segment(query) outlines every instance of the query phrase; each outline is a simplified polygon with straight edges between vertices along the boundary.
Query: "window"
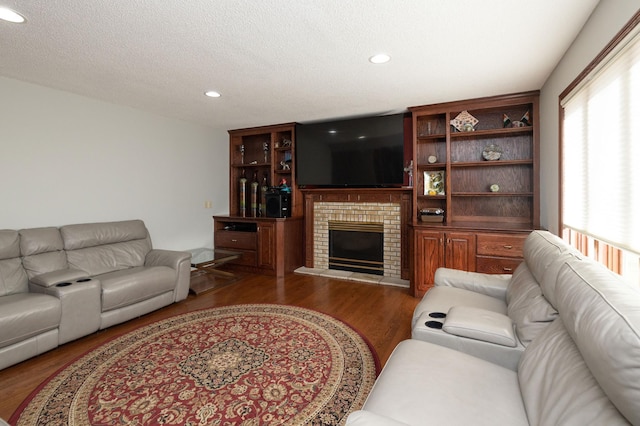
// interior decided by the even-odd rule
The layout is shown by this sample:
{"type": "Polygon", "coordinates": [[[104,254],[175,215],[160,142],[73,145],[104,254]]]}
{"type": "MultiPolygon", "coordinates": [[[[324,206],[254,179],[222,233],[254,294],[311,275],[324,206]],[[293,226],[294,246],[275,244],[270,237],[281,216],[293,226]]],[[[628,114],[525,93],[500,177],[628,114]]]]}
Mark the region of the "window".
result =
{"type": "Polygon", "coordinates": [[[639,282],[637,265],[640,252],[640,29],[638,24],[640,14],[636,14],[632,21],[596,61],[561,95],[562,121],[562,168],[561,172],[562,180],[562,226],[565,237],[586,254],[600,261],[630,281],[639,282]]]}

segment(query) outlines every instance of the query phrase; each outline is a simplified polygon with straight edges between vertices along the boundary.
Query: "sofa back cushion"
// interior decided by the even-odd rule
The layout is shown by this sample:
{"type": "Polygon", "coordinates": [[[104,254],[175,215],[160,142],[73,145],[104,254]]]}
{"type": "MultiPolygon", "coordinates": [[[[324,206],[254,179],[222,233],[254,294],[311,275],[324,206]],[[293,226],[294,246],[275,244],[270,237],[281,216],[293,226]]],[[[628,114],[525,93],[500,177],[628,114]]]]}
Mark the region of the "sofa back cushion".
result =
{"type": "Polygon", "coordinates": [[[523,250],[525,261],[531,272],[542,289],[542,293],[548,302],[553,306],[557,308],[555,300],[555,285],[557,281],[557,275],[562,265],[566,259],[573,257],[583,257],[580,253],[557,236],[547,231],[534,231],[526,238],[523,250]]]}
{"type": "Polygon", "coordinates": [[[19,293],[24,293],[28,291],[28,278],[23,268],[20,256],[20,252],[19,235],[17,231],[11,230],[0,230],[0,296],[4,296],[19,293]]]}
{"type": "Polygon", "coordinates": [[[146,256],[152,247],[148,232],[143,222],[139,220],[117,222],[68,225],[60,228],[70,267],[82,270],[93,276],[115,271],[144,265],[146,256]]]}
{"type": "Polygon", "coordinates": [[[630,286],[618,276],[600,264],[586,259],[582,260],[573,258],[567,261],[559,273],[556,294],[560,315],[569,334],[580,351],[590,371],[609,398],[622,414],[633,424],[640,424],[640,289],[630,286]]]}
{"type": "Polygon", "coordinates": [[[20,250],[23,257],[23,265],[27,273],[29,279],[42,274],[54,271],[62,270],[68,268],[66,254],[63,249],[63,242],[58,228],[52,227],[38,228],[24,229],[19,231],[20,237],[20,250]]]}
{"type": "Polygon", "coordinates": [[[548,325],[557,318],[558,314],[557,310],[546,300],[538,283],[525,262],[522,262],[514,273],[511,280],[508,285],[506,294],[507,308],[507,314],[516,323],[516,330],[518,337],[525,347],[548,325]]]}
{"type": "Polygon", "coordinates": [[[593,377],[580,352],[565,328],[562,320],[558,318],[541,332],[538,337],[529,344],[522,355],[518,368],[518,377],[528,420],[531,425],[611,425],[628,424],[593,377]]]}
{"type": "Polygon", "coordinates": [[[562,253],[574,250],[569,246],[559,237],[547,231],[537,231],[531,232],[525,241],[523,248],[523,253],[524,259],[537,282],[541,282],[544,274],[550,264],[562,253]]]}

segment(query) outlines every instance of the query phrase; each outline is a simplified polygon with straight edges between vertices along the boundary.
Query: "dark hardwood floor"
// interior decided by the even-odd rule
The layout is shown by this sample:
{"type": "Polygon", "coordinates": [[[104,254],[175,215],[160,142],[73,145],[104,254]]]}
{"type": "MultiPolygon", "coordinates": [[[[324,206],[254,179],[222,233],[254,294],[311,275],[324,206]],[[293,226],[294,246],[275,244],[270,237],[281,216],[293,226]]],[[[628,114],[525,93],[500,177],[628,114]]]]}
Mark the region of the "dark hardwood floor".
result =
{"type": "Polygon", "coordinates": [[[212,307],[248,303],[271,303],[293,305],[313,309],[333,316],[349,324],[363,334],[374,348],[383,366],[397,343],[410,337],[410,323],[412,312],[419,300],[411,296],[408,289],[296,274],[290,274],[281,279],[251,274],[237,274],[236,279],[227,279],[208,274],[196,273],[191,278],[193,282],[205,280],[211,281],[216,285],[214,289],[196,296],[190,294],[187,299],[144,316],[76,340],[36,357],[0,371],[0,418],[8,419],[27,396],[52,374],[72,360],[104,342],[141,326],[179,314],[212,307]]]}

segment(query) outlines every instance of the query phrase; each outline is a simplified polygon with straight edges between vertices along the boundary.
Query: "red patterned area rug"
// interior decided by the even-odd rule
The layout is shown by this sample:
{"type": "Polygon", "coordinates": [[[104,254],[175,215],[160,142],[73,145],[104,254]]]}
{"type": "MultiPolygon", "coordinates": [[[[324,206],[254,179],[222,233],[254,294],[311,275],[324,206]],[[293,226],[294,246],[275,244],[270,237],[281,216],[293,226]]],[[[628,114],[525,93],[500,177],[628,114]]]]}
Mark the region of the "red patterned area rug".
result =
{"type": "Polygon", "coordinates": [[[379,369],[377,358],[365,340],[347,324],[321,313],[293,306],[259,304],[255,305],[237,305],[194,312],[178,316],[146,326],[110,341],[76,360],[52,376],[23,403],[10,420],[11,425],[305,425],[336,425],[344,423],[348,414],[362,406],[374,382],[379,369]]]}

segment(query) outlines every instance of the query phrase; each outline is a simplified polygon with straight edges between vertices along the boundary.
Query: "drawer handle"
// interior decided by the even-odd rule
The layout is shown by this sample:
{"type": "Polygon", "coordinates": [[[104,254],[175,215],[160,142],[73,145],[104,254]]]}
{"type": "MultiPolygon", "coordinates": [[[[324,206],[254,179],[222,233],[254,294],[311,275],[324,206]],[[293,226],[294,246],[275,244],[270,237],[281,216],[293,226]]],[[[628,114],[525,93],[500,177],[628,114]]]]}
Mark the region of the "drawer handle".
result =
{"type": "Polygon", "coordinates": [[[230,241],[234,242],[238,242],[238,240],[237,239],[233,239],[230,241]]]}
{"type": "Polygon", "coordinates": [[[511,272],[514,270],[511,268],[505,267],[502,269],[506,272],[511,272]]]}
{"type": "Polygon", "coordinates": [[[503,246],[504,248],[509,250],[513,248],[513,246],[511,245],[505,245],[503,246]]]}

